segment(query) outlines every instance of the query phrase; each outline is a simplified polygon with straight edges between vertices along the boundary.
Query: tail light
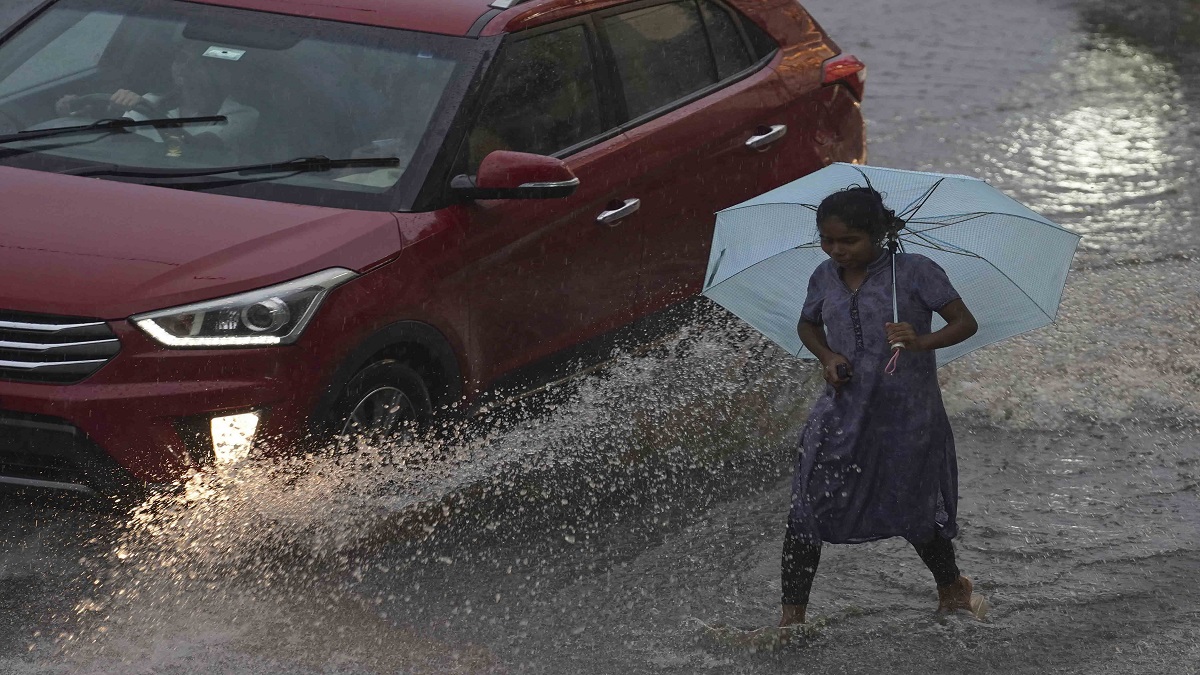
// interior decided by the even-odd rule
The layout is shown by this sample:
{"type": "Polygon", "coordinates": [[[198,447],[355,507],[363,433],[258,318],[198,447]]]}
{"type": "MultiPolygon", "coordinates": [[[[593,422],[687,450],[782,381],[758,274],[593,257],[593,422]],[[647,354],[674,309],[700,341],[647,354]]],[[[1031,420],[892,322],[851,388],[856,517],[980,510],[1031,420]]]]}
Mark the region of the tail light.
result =
{"type": "Polygon", "coordinates": [[[842,84],[848,87],[857,99],[861,101],[863,96],[866,77],[866,65],[856,57],[850,54],[842,54],[826,60],[822,65],[822,80],[824,85],[842,84]]]}

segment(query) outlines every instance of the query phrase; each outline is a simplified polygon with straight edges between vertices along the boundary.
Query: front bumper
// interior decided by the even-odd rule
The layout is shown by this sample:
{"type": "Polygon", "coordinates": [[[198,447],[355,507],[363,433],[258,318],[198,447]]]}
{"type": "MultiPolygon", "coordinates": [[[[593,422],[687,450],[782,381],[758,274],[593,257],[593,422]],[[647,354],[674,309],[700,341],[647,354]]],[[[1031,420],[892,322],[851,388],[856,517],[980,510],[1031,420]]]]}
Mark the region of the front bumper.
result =
{"type": "Polygon", "coordinates": [[[255,442],[274,447],[292,447],[308,436],[307,417],[313,408],[323,375],[319,359],[304,345],[256,349],[198,350],[170,350],[159,346],[127,322],[109,322],[121,342],[121,352],[88,379],[72,385],[0,381],[0,482],[20,485],[45,483],[45,487],[77,486],[107,492],[122,483],[166,483],[212,459],[212,440],[208,435],[208,422],[215,416],[254,410],[261,413],[255,442]]]}

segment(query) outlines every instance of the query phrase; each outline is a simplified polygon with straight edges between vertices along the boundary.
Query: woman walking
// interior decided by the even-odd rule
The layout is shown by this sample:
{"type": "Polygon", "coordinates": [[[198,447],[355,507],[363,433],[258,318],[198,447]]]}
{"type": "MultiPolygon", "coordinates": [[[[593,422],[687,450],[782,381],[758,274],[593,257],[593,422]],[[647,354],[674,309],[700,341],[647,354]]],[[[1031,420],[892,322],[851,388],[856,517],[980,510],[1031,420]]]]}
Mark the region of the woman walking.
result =
{"type": "Polygon", "coordinates": [[[783,550],[781,626],[803,623],[822,543],[857,543],[899,536],[910,542],[933,574],[938,589],[939,611],[967,610],[982,620],[987,601],[972,592],[972,582],[958,571],[951,541],[956,536],[957,470],[953,437],[939,388],[934,350],[962,342],[974,334],[978,325],[940,266],[922,255],[891,252],[886,245],[903,224],[884,204],[881,194],[869,187],[852,187],[827,196],[819,206],[816,217],[822,249],[830,257],[813,272],[797,330],[804,346],[820,360],[827,389],[815,404],[803,432],[783,550]],[[947,326],[930,333],[933,312],[945,319],[947,326]],[[893,323],[893,272],[899,315],[902,321],[893,323]],[[897,361],[892,361],[895,345],[903,346],[897,361]]]}

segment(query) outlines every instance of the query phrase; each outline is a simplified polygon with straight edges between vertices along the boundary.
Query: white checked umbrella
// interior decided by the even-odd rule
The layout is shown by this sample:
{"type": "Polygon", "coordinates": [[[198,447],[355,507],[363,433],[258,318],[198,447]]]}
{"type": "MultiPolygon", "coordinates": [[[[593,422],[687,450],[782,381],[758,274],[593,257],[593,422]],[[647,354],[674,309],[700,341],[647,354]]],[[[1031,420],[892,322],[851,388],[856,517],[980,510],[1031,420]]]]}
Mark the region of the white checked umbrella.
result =
{"type": "MultiPolygon", "coordinates": [[[[797,325],[812,271],[828,257],[821,249],[815,219],[817,205],[829,194],[853,185],[875,187],[884,197],[885,204],[907,223],[899,238],[902,251],[923,254],[941,265],[979,323],[979,330],[971,339],[936,352],[939,367],[977,348],[1047,325],[1055,319],[1069,267],[1080,238],[984,182],[968,176],[919,172],[837,163],[718,213],[703,293],[796,356],[813,359],[797,336],[797,325]]],[[[945,322],[935,314],[932,330],[940,329],[945,322]]]]}

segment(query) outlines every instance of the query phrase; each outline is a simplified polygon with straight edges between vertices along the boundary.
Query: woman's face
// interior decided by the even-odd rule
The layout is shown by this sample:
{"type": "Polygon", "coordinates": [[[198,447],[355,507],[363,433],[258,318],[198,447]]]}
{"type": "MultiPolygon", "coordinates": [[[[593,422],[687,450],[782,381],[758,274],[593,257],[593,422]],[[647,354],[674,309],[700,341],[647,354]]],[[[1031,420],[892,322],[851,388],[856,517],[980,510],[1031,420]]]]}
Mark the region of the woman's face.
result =
{"type": "Polygon", "coordinates": [[[830,217],[817,224],[822,250],[841,267],[849,269],[863,269],[879,255],[879,250],[867,232],[847,226],[840,218],[830,217]]]}

